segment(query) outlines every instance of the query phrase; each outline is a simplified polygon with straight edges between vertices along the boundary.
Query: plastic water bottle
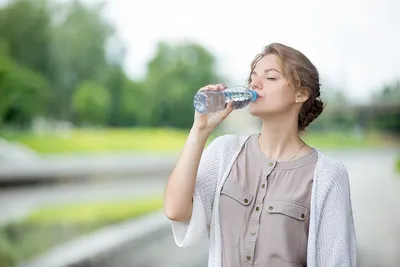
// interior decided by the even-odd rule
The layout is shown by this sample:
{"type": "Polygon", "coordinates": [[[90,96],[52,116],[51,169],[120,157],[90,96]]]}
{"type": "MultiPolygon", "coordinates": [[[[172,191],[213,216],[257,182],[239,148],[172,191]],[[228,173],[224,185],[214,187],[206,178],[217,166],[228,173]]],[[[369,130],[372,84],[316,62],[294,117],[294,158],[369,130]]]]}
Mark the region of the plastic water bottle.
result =
{"type": "Polygon", "coordinates": [[[237,87],[230,87],[221,91],[206,90],[197,92],[194,98],[194,107],[196,111],[203,114],[208,113],[219,111],[225,109],[229,101],[233,100],[233,109],[241,109],[245,107],[257,99],[258,95],[255,91],[246,87],[239,86],[237,87]]]}

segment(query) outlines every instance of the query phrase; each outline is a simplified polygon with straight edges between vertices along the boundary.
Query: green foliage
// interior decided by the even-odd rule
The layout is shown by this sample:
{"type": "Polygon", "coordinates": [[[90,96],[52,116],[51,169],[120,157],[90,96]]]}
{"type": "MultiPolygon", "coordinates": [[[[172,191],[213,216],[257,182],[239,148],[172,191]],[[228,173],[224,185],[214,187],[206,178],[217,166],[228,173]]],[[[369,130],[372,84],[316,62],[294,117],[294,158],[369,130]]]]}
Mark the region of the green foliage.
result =
{"type": "Polygon", "coordinates": [[[8,52],[10,56],[17,64],[22,65],[31,70],[39,73],[43,75],[47,74],[49,70],[50,51],[51,27],[50,23],[51,19],[51,15],[49,9],[48,1],[42,0],[17,0],[8,2],[10,3],[0,10],[0,40],[5,41],[8,45],[9,50],[8,52]]]}
{"type": "Polygon", "coordinates": [[[82,82],[91,81],[97,83],[106,88],[108,88],[102,79],[104,71],[109,69],[110,65],[107,61],[106,43],[113,34],[113,27],[105,21],[101,14],[102,10],[100,6],[91,7],[86,5],[79,1],[68,1],[57,5],[57,11],[53,16],[58,16],[62,18],[53,23],[51,29],[51,55],[52,59],[51,66],[51,74],[48,76],[54,87],[55,100],[52,104],[53,113],[56,119],[65,120],[75,122],[72,117],[73,113],[72,107],[74,91],[82,82]]]}
{"type": "MultiPolygon", "coordinates": [[[[114,27],[103,16],[103,3],[90,5],[82,1],[69,1],[63,2],[47,0],[36,1],[30,0],[14,0],[0,10],[0,29],[3,46],[7,47],[11,64],[17,64],[43,77],[51,89],[51,97],[46,99],[46,103],[39,105],[47,108],[46,117],[58,120],[66,120],[80,125],[85,122],[96,125],[121,126],[163,126],[185,128],[190,127],[193,119],[193,95],[201,87],[207,84],[221,81],[215,70],[215,57],[200,45],[193,43],[168,44],[160,41],[155,55],[147,65],[148,70],[144,81],[135,81],[128,78],[123,69],[123,47],[116,38],[114,27]],[[109,92],[107,97],[103,88],[109,92]],[[113,47],[109,48],[112,40],[113,47]]],[[[1,116],[13,109],[15,104],[4,106],[1,116]]],[[[30,121],[38,114],[31,112],[27,116],[30,121]]],[[[19,93],[17,88],[14,93],[19,93]]]]}
{"type": "MultiPolygon", "coordinates": [[[[216,59],[208,50],[198,44],[190,42],[172,43],[160,42],[153,57],[149,60],[145,77],[140,80],[134,80],[128,77],[123,68],[124,48],[117,36],[113,25],[104,16],[104,3],[95,1],[73,0],[62,1],[50,0],[12,0],[0,8],[0,88],[0,93],[3,97],[0,108],[0,126],[29,126],[35,117],[40,115],[53,121],[66,121],[79,126],[88,123],[97,126],[124,127],[128,126],[151,127],[173,127],[187,129],[191,126],[193,119],[193,96],[200,87],[211,83],[230,82],[221,77],[216,69],[216,59]]],[[[322,90],[322,98],[327,101],[326,111],[308,128],[314,130],[332,130],[349,131],[357,127],[400,133],[400,82],[396,81],[381,87],[367,107],[357,107],[346,98],[345,90],[333,90],[324,84],[322,90]]]]}
{"type": "Polygon", "coordinates": [[[378,92],[373,96],[372,100],[372,104],[368,113],[369,115],[369,125],[373,128],[389,132],[400,134],[400,80],[384,85],[383,89],[378,92]]]}
{"type": "Polygon", "coordinates": [[[129,199],[107,202],[100,202],[66,205],[57,205],[46,207],[35,212],[31,215],[21,221],[13,223],[0,227],[0,267],[7,267],[14,266],[23,261],[33,257],[56,245],[66,242],[82,235],[87,234],[108,225],[139,217],[147,213],[162,209],[162,196],[149,196],[138,199],[129,199]]]}
{"type": "Polygon", "coordinates": [[[398,174],[399,173],[400,175],[400,159],[399,157],[396,161],[395,166],[395,168],[398,174]]]}
{"type": "MultiPolygon", "coordinates": [[[[74,91],[87,81],[98,84],[102,87],[107,88],[115,85],[104,83],[104,76],[112,67],[111,63],[117,61],[121,64],[123,62],[107,55],[107,43],[114,33],[113,26],[103,19],[103,4],[89,5],[79,1],[71,1],[63,2],[42,0],[38,1],[30,0],[13,0],[0,9],[0,45],[2,56],[6,55],[11,66],[18,66],[19,70],[24,69],[24,73],[12,76],[27,76],[22,79],[12,80],[14,95],[26,95],[25,88],[20,86],[21,80],[25,83],[30,83],[38,84],[38,79],[28,74],[33,73],[41,77],[51,89],[50,94],[45,103],[37,103],[22,99],[17,100],[20,106],[27,106],[46,107],[46,117],[76,122],[73,117],[73,101],[74,91]]],[[[3,120],[6,114],[21,108],[15,106],[15,100],[12,103],[2,107],[4,111],[0,115],[3,120]]],[[[29,121],[38,115],[30,108],[24,114],[29,121]]],[[[22,124],[13,117],[13,124],[22,124]]],[[[93,118],[93,113],[83,117],[93,118]]],[[[107,120],[101,119],[100,125],[107,120]]],[[[93,120],[99,123],[97,117],[93,120]]]]}
{"type": "Polygon", "coordinates": [[[17,123],[21,125],[30,120],[34,116],[40,115],[46,113],[46,103],[49,98],[49,89],[46,80],[39,74],[27,68],[17,65],[13,62],[5,55],[0,55],[0,129],[3,123],[17,123]]]}
{"type": "Polygon", "coordinates": [[[85,81],[80,84],[75,91],[73,99],[73,110],[76,116],[78,122],[82,123],[97,124],[104,124],[106,121],[108,113],[110,99],[109,92],[105,88],[100,85],[90,81],[85,81]]]}
{"type": "MultiPolygon", "coordinates": [[[[122,95],[120,100],[122,113],[120,117],[122,121],[117,125],[126,126],[142,126],[146,124],[146,120],[143,120],[143,114],[148,114],[147,108],[144,104],[146,91],[143,89],[145,88],[143,84],[139,82],[131,81],[132,80],[125,79],[124,87],[123,88],[122,95]],[[141,118],[142,119],[141,123],[137,118],[141,118]]],[[[111,118],[116,118],[115,116],[111,116],[111,118]]]]}
{"type": "Polygon", "coordinates": [[[201,87],[211,83],[215,83],[220,80],[215,70],[215,58],[209,52],[199,45],[191,43],[182,43],[174,45],[161,42],[158,46],[157,51],[155,55],[148,64],[148,72],[142,90],[134,100],[134,104],[141,112],[137,114],[138,124],[146,126],[165,126],[181,128],[186,128],[190,127],[193,120],[194,113],[193,108],[193,97],[196,91],[201,87]]]}

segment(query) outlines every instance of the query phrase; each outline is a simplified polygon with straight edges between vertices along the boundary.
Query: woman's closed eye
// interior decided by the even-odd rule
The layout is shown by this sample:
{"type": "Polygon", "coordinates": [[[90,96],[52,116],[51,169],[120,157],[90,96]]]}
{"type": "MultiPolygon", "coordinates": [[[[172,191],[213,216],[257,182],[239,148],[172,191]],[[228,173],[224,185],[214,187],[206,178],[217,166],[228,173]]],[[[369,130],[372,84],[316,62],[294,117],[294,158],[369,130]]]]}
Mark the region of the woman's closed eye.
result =
{"type": "Polygon", "coordinates": [[[267,77],[267,80],[276,80],[276,78],[271,77],[267,77]]]}

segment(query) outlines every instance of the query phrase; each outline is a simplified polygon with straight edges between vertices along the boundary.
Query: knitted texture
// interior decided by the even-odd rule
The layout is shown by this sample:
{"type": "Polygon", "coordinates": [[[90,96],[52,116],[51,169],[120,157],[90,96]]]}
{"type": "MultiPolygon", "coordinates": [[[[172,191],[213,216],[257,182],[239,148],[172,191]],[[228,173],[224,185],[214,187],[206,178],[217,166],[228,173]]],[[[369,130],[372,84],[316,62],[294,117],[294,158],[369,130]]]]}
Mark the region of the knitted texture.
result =
{"type": "MultiPolygon", "coordinates": [[[[349,180],[346,168],[340,163],[326,156],[318,150],[318,159],[315,171],[310,206],[310,217],[307,259],[307,267],[356,267],[356,240],[351,201],[349,180]]],[[[170,221],[175,241],[178,247],[186,247],[196,244],[207,234],[209,239],[209,252],[208,267],[221,267],[222,260],[221,235],[219,216],[219,198],[221,189],[232,167],[244,144],[249,136],[224,135],[217,138],[205,149],[201,158],[193,198],[193,209],[190,221],[184,222],[170,221]]]]}

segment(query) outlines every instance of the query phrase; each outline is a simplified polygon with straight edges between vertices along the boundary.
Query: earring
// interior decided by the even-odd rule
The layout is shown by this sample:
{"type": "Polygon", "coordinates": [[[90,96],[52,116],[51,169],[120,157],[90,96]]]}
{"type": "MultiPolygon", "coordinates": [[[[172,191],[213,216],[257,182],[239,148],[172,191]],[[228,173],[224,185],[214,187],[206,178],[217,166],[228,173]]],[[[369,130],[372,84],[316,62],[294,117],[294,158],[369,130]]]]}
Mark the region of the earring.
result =
{"type": "Polygon", "coordinates": [[[294,101],[297,103],[300,101],[296,100],[294,101]]]}

